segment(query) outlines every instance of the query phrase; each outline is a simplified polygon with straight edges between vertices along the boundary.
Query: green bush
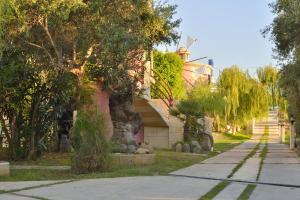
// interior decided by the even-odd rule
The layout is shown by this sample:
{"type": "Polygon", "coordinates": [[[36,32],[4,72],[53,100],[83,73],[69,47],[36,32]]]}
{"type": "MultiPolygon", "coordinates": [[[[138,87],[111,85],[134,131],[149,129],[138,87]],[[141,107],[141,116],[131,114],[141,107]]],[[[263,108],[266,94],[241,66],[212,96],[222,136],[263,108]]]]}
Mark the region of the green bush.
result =
{"type": "Polygon", "coordinates": [[[103,116],[95,111],[88,110],[90,111],[79,111],[77,117],[74,129],[73,144],[74,142],[74,152],[72,158],[72,168],[75,172],[80,173],[86,173],[100,171],[105,171],[109,169],[110,165],[110,146],[106,139],[104,135],[105,128],[104,123],[103,116]]]}

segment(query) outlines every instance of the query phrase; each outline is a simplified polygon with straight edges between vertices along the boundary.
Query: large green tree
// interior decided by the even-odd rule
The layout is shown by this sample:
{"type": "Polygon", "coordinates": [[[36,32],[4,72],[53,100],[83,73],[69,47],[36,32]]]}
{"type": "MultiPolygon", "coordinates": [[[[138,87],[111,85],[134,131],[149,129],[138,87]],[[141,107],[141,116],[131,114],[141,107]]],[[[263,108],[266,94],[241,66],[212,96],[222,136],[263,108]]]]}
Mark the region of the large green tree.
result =
{"type": "Polygon", "coordinates": [[[182,59],[175,53],[164,53],[157,51],[155,52],[154,53],[154,69],[157,74],[153,74],[159,77],[156,78],[156,82],[152,85],[151,91],[152,95],[152,98],[168,98],[168,91],[169,89],[172,93],[171,95],[176,99],[178,100],[183,98],[186,94],[183,77],[183,66],[184,64],[182,59]]]}
{"type": "Polygon", "coordinates": [[[273,21],[264,31],[265,35],[269,33],[271,34],[271,38],[275,45],[275,53],[278,59],[282,63],[282,67],[280,79],[280,85],[283,90],[283,94],[287,97],[289,105],[289,113],[294,115],[296,122],[298,136],[300,129],[300,104],[299,106],[300,98],[299,92],[300,84],[299,78],[300,70],[300,35],[299,37],[300,29],[299,25],[300,21],[300,2],[297,0],[278,0],[270,5],[275,17],[273,21]]]}
{"type": "Polygon", "coordinates": [[[237,126],[241,125],[245,125],[246,123],[254,118],[258,118],[263,116],[267,114],[269,105],[268,100],[268,94],[264,87],[256,80],[250,77],[250,75],[244,72],[237,66],[232,66],[232,67],[224,69],[220,75],[218,82],[218,89],[225,98],[227,103],[225,108],[224,117],[226,122],[231,125],[232,131],[234,134],[237,126]]]}
{"type": "Polygon", "coordinates": [[[142,79],[141,74],[143,70],[143,55],[145,50],[151,50],[153,45],[163,42],[169,43],[178,37],[175,29],[180,21],[172,19],[176,6],[153,4],[148,0],[135,1],[127,0],[62,0],[44,1],[40,0],[34,1],[29,0],[23,1],[8,0],[0,2],[0,54],[17,49],[29,65],[35,68],[42,67],[41,74],[47,69],[54,73],[62,74],[71,71],[77,74],[80,79],[82,75],[84,66],[90,78],[101,83],[103,89],[110,94],[110,108],[115,127],[114,131],[117,136],[125,132],[122,126],[117,126],[121,123],[135,127],[128,131],[133,133],[137,131],[139,124],[134,124],[135,121],[140,121],[139,117],[134,111],[132,104],[133,97],[137,91],[136,83],[142,79]],[[134,76],[129,75],[133,70],[134,76]],[[121,110],[122,114],[116,113],[121,110]]]}
{"type": "Polygon", "coordinates": [[[4,52],[3,57],[0,61],[0,124],[9,148],[9,156],[13,159],[26,158],[33,158],[43,150],[46,150],[47,143],[53,134],[55,139],[55,131],[57,126],[56,122],[65,110],[72,98],[76,83],[76,79],[73,74],[68,72],[58,73],[44,67],[33,66],[18,52],[4,52]]]}
{"type": "Polygon", "coordinates": [[[279,73],[277,69],[273,66],[272,65],[268,65],[257,69],[257,75],[260,82],[266,87],[269,92],[271,101],[270,102],[273,109],[277,106],[279,105],[280,98],[279,79],[279,73]]]}
{"type": "Polygon", "coordinates": [[[170,110],[170,114],[179,118],[184,122],[184,137],[185,141],[189,141],[193,133],[195,134],[199,128],[199,124],[197,120],[206,116],[215,117],[223,113],[226,102],[225,100],[218,91],[212,91],[211,86],[204,86],[200,84],[187,93],[187,98],[181,100],[170,110]]]}

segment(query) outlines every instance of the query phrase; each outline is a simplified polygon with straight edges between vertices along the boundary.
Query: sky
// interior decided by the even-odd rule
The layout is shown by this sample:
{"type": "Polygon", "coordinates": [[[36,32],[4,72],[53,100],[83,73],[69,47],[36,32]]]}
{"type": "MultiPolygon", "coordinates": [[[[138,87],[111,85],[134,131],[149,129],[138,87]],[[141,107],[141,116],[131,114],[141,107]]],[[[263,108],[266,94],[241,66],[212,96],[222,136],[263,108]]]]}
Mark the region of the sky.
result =
{"type": "MultiPolygon", "coordinates": [[[[182,38],[179,46],[186,46],[186,37],[188,35],[198,40],[190,47],[191,55],[191,59],[195,59],[206,56],[214,60],[215,68],[215,79],[218,75],[220,70],[233,65],[237,65],[254,75],[257,68],[269,64],[277,64],[273,57],[272,49],[273,47],[272,42],[269,41],[269,37],[265,38],[262,36],[261,31],[267,25],[269,25],[274,17],[268,5],[273,0],[168,0],[169,4],[178,4],[176,19],[181,18],[182,22],[178,31],[182,33],[182,38]]],[[[176,45],[167,46],[162,46],[158,49],[172,51],[176,50],[176,45]]],[[[203,60],[200,62],[207,62],[207,60],[203,60]]]]}

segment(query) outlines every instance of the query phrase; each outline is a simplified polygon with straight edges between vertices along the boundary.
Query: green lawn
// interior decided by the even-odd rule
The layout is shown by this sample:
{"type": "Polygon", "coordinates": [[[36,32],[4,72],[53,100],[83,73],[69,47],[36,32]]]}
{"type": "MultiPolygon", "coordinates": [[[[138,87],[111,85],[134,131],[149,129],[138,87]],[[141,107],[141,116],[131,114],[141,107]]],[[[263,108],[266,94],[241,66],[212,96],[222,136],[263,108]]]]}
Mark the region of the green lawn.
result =
{"type": "MultiPolygon", "coordinates": [[[[190,154],[174,152],[170,150],[156,150],[156,161],[154,164],[145,166],[119,167],[112,167],[111,171],[107,172],[98,173],[84,174],[77,175],[70,171],[48,170],[11,170],[11,177],[0,177],[0,181],[4,181],[43,180],[52,180],[73,179],[96,178],[114,177],[135,176],[143,176],[164,175],[168,173],[191,165],[202,161],[217,154],[232,148],[237,145],[246,140],[249,139],[249,136],[239,134],[235,136],[227,134],[218,134],[215,144],[214,152],[210,152],[206,154],[190,154]]],[[[12,164],[47,165],[70,165],[70,154],[46,154],[40,159],[36,161],[27,162],[17,162],[12,164]]]]}

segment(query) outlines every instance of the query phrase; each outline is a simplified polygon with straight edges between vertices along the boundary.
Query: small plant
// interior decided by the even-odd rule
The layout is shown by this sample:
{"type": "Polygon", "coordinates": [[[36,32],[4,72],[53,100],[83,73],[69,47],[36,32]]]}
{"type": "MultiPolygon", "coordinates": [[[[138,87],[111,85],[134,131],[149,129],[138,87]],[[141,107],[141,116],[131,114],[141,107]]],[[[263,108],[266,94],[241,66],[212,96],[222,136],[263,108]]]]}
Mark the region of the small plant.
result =
{"type": "Polygon", "coordinates": [[[81,111],[78,113],[74,129],[74,136],[73,140],[74,144],[74,152],[72,158],[72,168],[75,172],[80,173],[84,173],[100,171],[105,171],[109,169],[110,159],[110,151],[109,144],[106,139],[104,135],[105,128],[104,125],[104,121],[102,115],[91,109],[92,110],[86,111],[81,111]]]}

